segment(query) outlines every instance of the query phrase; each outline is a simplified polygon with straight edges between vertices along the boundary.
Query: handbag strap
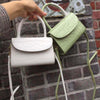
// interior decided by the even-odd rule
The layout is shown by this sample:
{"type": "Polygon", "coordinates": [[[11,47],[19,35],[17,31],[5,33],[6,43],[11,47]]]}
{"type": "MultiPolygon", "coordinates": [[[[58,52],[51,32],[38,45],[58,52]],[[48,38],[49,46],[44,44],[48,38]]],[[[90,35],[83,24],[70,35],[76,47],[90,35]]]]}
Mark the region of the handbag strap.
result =
{"type": "MultiPolygon", "coordinates": [[[[23,25],[28,18],[29,17],[26,18],[21,20],[21,21],[18,26],[17,33],[17,38],[20,38],[21,34],[21,30],[23,25]]],[[[40,16],[37,16],[38,18],[41,22],[43,27],[44,33],[44,37],[47,37],[46,31],[46,27],[44,22],[40,16]]]]}
{"type": "Polygon", "coordinates": [[[59,75],[57,84],[56,89],[56,99],[58,100],[58,98],[57,94],[60,80],[60,75],[61,77],[63,86],[65,97],[66,100],[68,100],[67,93],[65,85],[63,73],[62,69],[62,65],[60,60],[59,53],[57,48],[55,48],[55,53],[56,51],[55,56],[55,57],[57,61],[59,67],[60,73],[59,75]]]}
{"type": "MultiPolygon", "coordinates": [[[[89,56],[89,39],[87,33],[85,32],[84,34],[86,38],[87,42],[87,64],[91,75],[94,87],[92,99],[93,100],[95,99],[96,89],[96,82],[94,77],[93,72],[91,68],[91,62],[97,54],[97,51],[93,54],[91,58],[89,56]]],[[[62,77],[63,86],[64,90],[65,96],[67,95],[66,92],[64,85],[64,80],[62,71],[62,67],[60,58],[59,53],[57,48],[55,48],[56,54],[56,58],[59,65],[60,73],[58,77],[58,79],[55,93],[56,95],[56,99],[58,100],[58,90],[60,81],[60,77],[62,77]]],[[[67,100],[67,99],[66,98],[66,100],[67,100]]]]}
{"type": "Polygon", "coordinates": [[[10,100],[14,100],[14,96],[17,91],[18,90],[20,86],[18,86],[13,90],[12,80],[11,73],[11,66],[10,61],[11,63],[10,56],[8,56],[8,73],[9,83],[11,95],[10,100]]]}
{"type": "MultiPolygon", "coordinates": [[[[11,66],[10,61],[11,63],[10,56],[8,56],[8,71],[9,83],[11,95],[10,100],[14,100],[14,96],[17,91],[18,90],[20,86],[18,86],[13,90],[12,80],[11,73],[11,66]]],[[[62,64],[61,66],[60,58],[58,52],[56,52],[55,55],[55,57],[57,61],[60,71],[60,73],[63,85],[64,92],[66,100],[68,100],[67,95],[66,89],[65,85],[64,80],[62,69],[62,64]]],[[[59,83],[58,84],[59,86],[59,83]]]]}
{"type": "MultiPolygon", "coordinates": [[[[66,16],[70,13],[68,13],[61,7],[57,4],[55,3],[46,3],[42,8],[43,12],[45,8],[50,5],[53,6],[54,6],[61,10],[65,17],[66,16]]],[[[46,20],[44,16],[43,15],[43,19],[45,23],[49,29],[50,31],[51,29],[51,28],[47,21],[46,20]]]]}
{"type": "MultiPolygon", "coordinates": [[[[94,87],[93,95],[92,100],[94,100],[96,91],[96,84],[92,69],[91,70],[91,65],[90,64],[93,59],[97,54],[97,51],[95,52],[91,58],[89,58],[89,39],[86,33],[86,31],[84,34],[86,38],[87,42],[87,62],[91,75],[94,87]]],[[[60,59],[59,54],[60,53],[56,52],[55,57],[57,61],[59,66],[60,72],[58,79],[58,83],[56,88],[56,92],[57,92],[59,84],[60,76],[60,74],[62,79],[64,91],[66,100],[69,100],[67,98],[67,94],[64,82],[63,72],[62,71],[62,67],[60,59]]],[[[19,88],[19,86],[17,86],[17,89],[16,87],[14,91],[13,89],[12,82],[11,73],[11,69],[10,58],[8,55],[8,70],[9,82],[11,94],[11,96],[10,100],[14,100],[14,95],[19,88]]],[[[56,49],[56,51],[57,51],[57,50],[56,49]]],[[[56,95],[57,95],[57,94],[56,93],[56,95]]]]}
{"type": "Polygon", "coordinates": [[[18,90],[20,86],[17,86],[14,90],[10,98],[10,100],[14,100],[14,96],[17,91],[18,90]]]}
{"type": "Polygon", "coordinates": [[[92,99],[93,100],[95,99],[96,89],[96,82],[94,77],[93,72],[91,68],[91,62],[97,54],[97,51],[95,52],[91,58],[90,59],[89,52],[89,39],[87,33],[85,32],[84,34],[86,38],[87,42],[87,64],[91,75],[94,87],[92,99]]]}

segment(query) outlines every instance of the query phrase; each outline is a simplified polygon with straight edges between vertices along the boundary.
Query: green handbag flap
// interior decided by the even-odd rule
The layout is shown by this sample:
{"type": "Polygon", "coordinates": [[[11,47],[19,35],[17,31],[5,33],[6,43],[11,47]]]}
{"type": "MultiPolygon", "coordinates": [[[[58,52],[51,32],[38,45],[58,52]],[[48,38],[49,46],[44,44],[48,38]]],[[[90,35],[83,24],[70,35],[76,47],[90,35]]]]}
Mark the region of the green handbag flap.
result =
{"type": "Polygon", "coordinates": [[[65,17],[56,25],[47,33],[49,33],[55,37],[58,38],[62,38],[70,34],[74,29],[77,25],[79,20],[78,19],[76,15],[72,13],[69,14],[69,15],[65,17]]]}

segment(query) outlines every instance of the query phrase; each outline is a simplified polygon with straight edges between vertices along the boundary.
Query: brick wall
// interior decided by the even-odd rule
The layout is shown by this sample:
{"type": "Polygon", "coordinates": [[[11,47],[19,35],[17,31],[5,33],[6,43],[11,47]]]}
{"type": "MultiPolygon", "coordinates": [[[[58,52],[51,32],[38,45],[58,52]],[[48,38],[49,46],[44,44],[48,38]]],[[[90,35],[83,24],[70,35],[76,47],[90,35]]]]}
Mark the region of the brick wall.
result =
{"type": "Polygon", "coordinates": [[[95,33],[96,43],[98,52],[99,62],[100,65],[100,0],[92,0],[91,5],[91,6],[93,10],[93,20],[94,18],[93,25],[95,33]]]}
{"type": "MultiPolygon", "coordinates": [[[[11,37],[14,37],[15,35],[14,29],[12,28],[8,30],[6,30],[2,33],[0,33],[0,100],[9,100],[10,98],[10,91],[9,87],[8,74],[8,68],[7,63],[8,57],[7,57],[9,53],[9,49],[10,41],[11,37]]],[[[12,74],[13,84],[14,88],[19,85],[21,86],[20,90],[17,92],[15,98],[16,96],[16,100],[24,100],[23,92],[22,79],[21,72],[19,68],[14,68],[16,69],[12,69],[12,74]]],[[[10,0],[0,0],[0,3],[7,2],[10,0]]]]}
{"type": "MultiPolygon", "coordinates": [[[[59,71],[57,63],[53,64],[55,65],[36,66],[32,66],[13,69],[12,70],[13,83],[14,87],[18,85],[21,85],[21,87],[19,91],[17,92],[16,96],[16,100],[56,100],[55,97],[55,89],[57,80],[59,73],[59,71]]],[[[93,90],[93,84],[91,78],[86,62],[86,43],[87,43],[85,38],[83,34],[78,41],[75,44],[69,51],[66,55],[60,57],[62,58],[63,69],[65,81],[67,91],[69,100],[92,100],[91,97],[93,90]]],[[[15,35],[14,30],[12,29],[9,30],[4,32],[0,34],[0,100],[9,100],[10,93],[9,88],[8,78],[7,71],[7,61],[8,49],[7,49],[9,45],[11,37],[14,37],[15,35]]],[[[90,0],[84,0],[84,2],[86,6],[86,12],[84,15],[80,15],[78,16],[81,21],[87,28],[87,33],[89,37],[90,47],[90,55],[94,55],[93,54],[97,48],[96,47],[94,31],[93,27],[92,10],[90,6],[90,0]]],[[[43,30],[40,22],[35,22],[33,23],[27,22],[24,26],[22,30],[22,34],[25,35],[29,34],[35,36],[39,36],[43,35],[43,30]]],[[[93,72],[94,73],[97,85],[96,100],[99,100],[100,98],[100,70],[97,57],[95,57],[91,64],[93,72]]],[[[59,93],[59,100],[65,100],[62,86],[62,82],[60,82],[59,93]]],[[[56,23],[60,21],[63,18],[56,18],[54,19],[48,19],[49,24],[53,27],[56,23]]],[[[1,0],[3,1],[5,0],[1,0]]]]}

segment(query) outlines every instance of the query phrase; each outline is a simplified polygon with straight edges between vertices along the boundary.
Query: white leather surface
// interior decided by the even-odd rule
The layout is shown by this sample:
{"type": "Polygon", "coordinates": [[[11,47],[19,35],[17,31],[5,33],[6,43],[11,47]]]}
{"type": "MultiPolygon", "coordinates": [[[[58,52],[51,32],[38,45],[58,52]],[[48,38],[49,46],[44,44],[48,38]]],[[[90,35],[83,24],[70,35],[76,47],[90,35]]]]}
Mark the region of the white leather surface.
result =
{"type": "Polygon", "coordinates": [[[29,52],[36,52],[43,51],[49,49],[52,45],[53,41],[52,38],[48,37],[40,37],[36,38],[37,37],[33,38],[12,38],[12,44],[14,47],[15,48],[22,51],[29,52]]]}
{"type": "Polygon", "coordinates": [[[37,65],[41,65],[50,64],[54,64],[55,62],[55,58],[54,54],[53,47],[51,47],[48,49],[44,51],[38,52],[33,52],[35,53],[31,52],[23,52],[14,48],[15,47],[11,46],[11,67],[16,67],[29,66],[34,65],[32,66],[37,65]]]}

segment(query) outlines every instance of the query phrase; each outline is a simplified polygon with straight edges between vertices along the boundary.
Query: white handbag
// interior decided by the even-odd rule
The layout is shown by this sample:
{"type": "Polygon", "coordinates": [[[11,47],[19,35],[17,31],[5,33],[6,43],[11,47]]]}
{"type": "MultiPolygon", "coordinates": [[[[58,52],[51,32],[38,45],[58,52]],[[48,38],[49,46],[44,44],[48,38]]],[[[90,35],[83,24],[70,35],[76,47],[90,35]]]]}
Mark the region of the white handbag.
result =
{"type": "Polygon", "coordinates": [[[10,58],[11,56],[10,60],[11,58],[11,67],[29,66],[34,65],[40,65],[49,64],[53,64],[55,63],[55,59],[53,47],[53,41],[51,37],[47,37],[46,34],[46,27],[42,19],[38,16],[39,20],[43,23],[42,24],[44,31],[44,37],[33,37],[29,38],[31,37],[28,38],[24,37],[20,37],[21,33],[21,30],[22,26],[26,19],[24,19],[20,22],[18,27],[17,36],[16,38],[12,38],[11,43],[11,53],[10,58]]]}
{"type": "Polygon", "coordinates": [[[66,89],[65,86],[63,74],[62,70],[61,65],[58,58],[54,52],[53,47],[53,41],[51,37],[47,37],[46,34],[46,27],[42,19],[40,18],[42,17],[37,16],[40,20],[42,23],[44,31],[44,37],[26,38],[24,38],[20,37],[21,31],[22,26],[26,19],[23,19],[20,23],[18,27],[17,36],[16,38],[12,38],[11,45],[11,53],[8,57],[8,70],[9,82],[11,95],[10,100],[15,100],[14,97],[15,93],[16,93],[20,86],[18,86],[13,90],[12,80],[11,73],[11,67],[18,67],[34,65],[40,65],[49,64],[53,64],[55,63],[55,59],[56,59],[59,66],[60,71],[61,75],[62,82],[65,95],[66,100],[68,100],[67,95],[66,89]]]}

